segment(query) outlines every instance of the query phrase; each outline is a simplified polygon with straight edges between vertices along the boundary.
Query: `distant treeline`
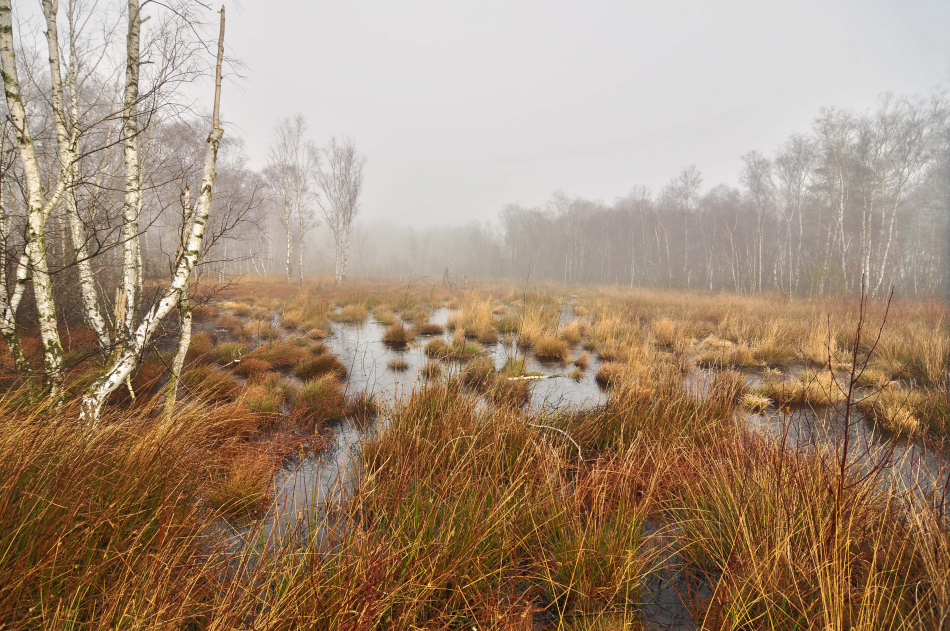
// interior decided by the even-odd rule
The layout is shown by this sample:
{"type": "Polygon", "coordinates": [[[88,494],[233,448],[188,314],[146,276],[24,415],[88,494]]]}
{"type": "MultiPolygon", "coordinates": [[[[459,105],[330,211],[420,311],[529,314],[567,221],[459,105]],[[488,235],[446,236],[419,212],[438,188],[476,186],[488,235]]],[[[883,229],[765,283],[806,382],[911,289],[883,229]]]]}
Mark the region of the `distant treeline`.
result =
{"type": "Polygon", "coordinates": [[[392,276],[418,275],[484,278],[547,279],[570,283],[612,283],[664,288],[726,290],[739,292],[776,291],[800,295],[832,294],[859,290],[863,276],[871,292],[881,294],[893,287],[902,296],[945,296],[948,286],[948,249],[950,206],[950,144],[948,140],[950,102],[942,91],[928,98],[883,96],[877,109],[869,114],[829,108],[820,112],[808,134],[794,134],[770,156],[754,150],[744,156],[739,187],[721,184],[706,188],[699,170],[688,166],[656,195],[643,186],[611,204],[556,194],[542,207],[506,206],[495,223],[425,230],[364,228],[356,238],[357,271],[392,276]]]}

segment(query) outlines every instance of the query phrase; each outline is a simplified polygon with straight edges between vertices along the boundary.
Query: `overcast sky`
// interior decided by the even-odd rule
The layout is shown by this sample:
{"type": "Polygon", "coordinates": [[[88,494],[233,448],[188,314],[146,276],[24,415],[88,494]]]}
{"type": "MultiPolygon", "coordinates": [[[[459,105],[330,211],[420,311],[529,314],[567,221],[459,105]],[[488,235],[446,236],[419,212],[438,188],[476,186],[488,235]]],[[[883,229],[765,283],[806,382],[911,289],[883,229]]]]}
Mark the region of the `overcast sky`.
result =
{"type": "Polygon", "coordinates": [[[806,131],[821,106],[870,109],[882,91],[926,94],[950,78],[950,1],[802,0],[781,3],[750,0],[740,2],[452,1],[391,0],[387,2],[286,0],[244,0],[228,8],[227,47],[248,64],[245,80],[227,87],[222,106],[231,132],[243,135],[254,166],[262,166],[276,119],[301,113],[308,121],[312,138],[322,143],[333,134],[350,134],[367,157],[362,217],[428,224],[455,224],[494,218],[504,204],[542,205],[555,190],[610,202],[640,183],[657,190],[683,167],[694,162],[704,175],[704,188],[720,182],[736,183],[742,154],[752,149],[771,151],[793,131],[806,131]]]}

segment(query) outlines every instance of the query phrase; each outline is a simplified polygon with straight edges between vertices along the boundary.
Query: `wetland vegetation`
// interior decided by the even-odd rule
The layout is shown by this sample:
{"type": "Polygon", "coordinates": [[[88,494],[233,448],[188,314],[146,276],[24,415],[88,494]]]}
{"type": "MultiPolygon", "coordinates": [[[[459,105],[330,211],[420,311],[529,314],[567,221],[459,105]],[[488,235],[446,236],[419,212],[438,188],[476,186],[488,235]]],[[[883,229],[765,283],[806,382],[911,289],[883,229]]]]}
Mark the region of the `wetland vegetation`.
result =
{"type": "MultiPolygon", "coordinates": [[[[463,291],[436,284],[411,290],[391,284],[309,285],[301,289],[267,283],[230,286],[199,312],[182,379],[183,397],[174,413],[161,413],[164,354],[148,355],[132,382],[135,398],[120,390],[110,405],[108,429],[87,440],[70,406],[44,410],[15,388],[5,397],[0,449],[3,507],[0,612],[16,625],[78,628],[108,621],[121,627],[504,628],[616,629],[686,625],[721,628],[754,627],[916,628],[940,623],[950,610],[950,540],[946,515],[948,410],[946,308],[933,302],[806,300],[603,288],[482,286],[463,291]]],[[[66,383],[79,385],[87,378],[78,371],[66,383]]]]}

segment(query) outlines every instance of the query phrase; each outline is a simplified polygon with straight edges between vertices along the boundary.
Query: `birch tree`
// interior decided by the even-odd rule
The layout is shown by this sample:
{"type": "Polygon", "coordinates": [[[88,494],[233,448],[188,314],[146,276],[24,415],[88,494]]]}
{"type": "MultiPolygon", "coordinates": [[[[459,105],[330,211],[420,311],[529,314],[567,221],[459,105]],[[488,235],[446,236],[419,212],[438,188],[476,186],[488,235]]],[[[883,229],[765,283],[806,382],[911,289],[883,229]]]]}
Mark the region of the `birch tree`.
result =
{"type": "Polygon", "coordinates": [[[813,142],[804,135],[795,134],[782,146],[775,160],[775,169],[784,210],[785,228],[785,251],[787,276],[784,280],[787,289],[790,293],[798,290],[799,285],[804,233],[804,212],[809,183],[815,160],[815,152],[813,142]]]}
{"type": "Polygon", "coordinates": [[[363,179],[362,173],[366,158],[358,152],[352,139],[345,136],[341,141],[334,136],[322,150],[320,162],[316,170],[317,183],[322,195],[317,199],[322,211],[323,217],[333,236],[335,248],[335,284],[342,284],[346,279],[349,242],[353,227],[353,220],[359,211],[359,196],[361,192],[363,179]]]}
{"type": "Polygon", "coordinates": [[[111,363],[89,387],[84,395],[81,405],[83,419],[94,427],[98,421],[103,406],[108,396],[124,383],[135,368],[163,319],[180,303],[187,290],[190,278],[202,250],[205,228],[211,208],[213,183],[216,175],[216,159],[223,132],[219,122],[222,69],[224,50],[225,12],[223,6],[220,13],[220,25],[215,73],[215,87],[211,126],[206,142],[202,180],[198,200],[194,210],[185,210],[186,224],[182,234],[181,247],[174,263],[171,281],[160,297],[143,317],[125,345],[114,356],[111,363]]]}
{"type": "Polygon", "coordinates": [[[682,215],[683,223],[682,241],[683,247],[683,256],[682,277],[686,287],[690,287],[690,243],[689,236],[690,218],[697,209],[702,181],[702,177],[696,165],[690,165],[682,170],[678,176],[672,179],[662,192],[662,196],[667,206],[677,213],[682,215]]]}
{"type": "Polygon", "coordinates": [[[55,183],[49,193],[44,189],[41,170],[32,136],[22,93],[13,41],[12,7],[9,0],[0,0],[0,65],[7,107],[18,154],[23,171],[28,217],[24,252],[17,263],[13,294],[9,296],[5,285],[2,296],[4,336],[18,364],[23,360],[15,327],[16,313],[26,287],[26,278],[30,275],[38,321],[42,350],[45,389],[54,397],[58,397],[62,387],[63,349],[58,331],[55,302],[49,270],[45,232],[48,218],[70,184],[69,177],[76,157],[79,129],[67,135],[63,115],[59,44],[55,28],[56,2],[45,1],[43,6],[48,28],[53,30],[47,37],[53,98],[52,103],[59,141],[59,166],[55,183]]]}
{"type": "Polygon", "coordinates": [[[755,248],[754,291],[761,291],[763,286],[763,262],[765,223],[765,215],[771,208],[774,191],[771,161],[758,151],[753,151],[742,156],[744,166],[740,178],[747,189],[755,210],[756,223],[755,232],[756,237],[755,248]]]}
{"type": "Polygon", "coordinates": [[[304,232],[313,225],[308,216],[307,200],[313,191],[313,183],[318,155],[315,146],[304,139],[307,125],[301,114],[291,118],[282,119],[276,124],[274,139],[269,149],[267,166],[265,171],[269,185],[274,192],[280,208],[280,220],[286,232],[285,267],[285,285],[290,283],[293,247],[293,235],[296,226],[298,238],[299,272],[302,284],[303,272],[303,254],[304,232]]]}

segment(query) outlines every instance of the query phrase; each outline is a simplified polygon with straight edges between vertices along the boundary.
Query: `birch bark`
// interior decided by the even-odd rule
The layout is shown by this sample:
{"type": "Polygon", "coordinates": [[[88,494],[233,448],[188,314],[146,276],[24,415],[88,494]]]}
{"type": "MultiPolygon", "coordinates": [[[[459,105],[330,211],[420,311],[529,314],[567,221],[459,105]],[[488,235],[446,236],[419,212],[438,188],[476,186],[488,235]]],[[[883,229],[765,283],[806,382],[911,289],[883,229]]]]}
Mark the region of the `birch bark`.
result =
{"type": "MultiPolygon", "coordinates": [[[[103,353],[107,353],[111,345],[109,331],[100,309],[92,269],[85,238],[85,229],[79,215],[74,188],[78,179],[78,165],[75,160],[75,156],[70,154],[70,138],[63,94],[62,64],[58,41],[58,0],[44,0],[43,9],[47,27],[46,31],[51,75],[51,103],[61,169],[67,174],[67,190],[65,194],[65,213],[78,273],[84,320],[96,334],[103,353]]],[[[75,131],[78,127],[78,107],[75,29],[70,12],[70,56],[72,61],[66,75],[66,85],[69,89],[68,125],[75,131]]]]}
{"type": "MultiPolygon", "coordinates": [[[[32,275],[32,284],[42,347],[45,387],[53,397],[61,395],[63,350],[57,327],[56,312],[51,280],[48,270],[45,231],[47,219],[65,191],[68,178],[61,169],[56,187],[49,197],[45,193],[20,88],[13,45],[12,24],[12,10],[10,0],[0,0],[0,65],[5,95],[18,152],[24,171],[24,181],[28,210],[25,253],[32,275]]],[[[74,157],[78,134],[75,130],[68,143],[67,155],[74,157]]],[[[18,267],[17,275],[18,285],[28,272],[18,267]]],[[[58,57],[58,44],[49,54],[58,57]]],[[[5,327],[11,322],[5,321],[5,327]]]]}
{"type": "Polygon", "coordinates": [[[126,58],[122,142],[124,169],[124,189],[123,218],[121,237],[123,243],[122,274],[120,294],[121,305],[116,305],[117,309],[115,325],[117,333],[117,351],[123,345],[128,343],[133,330],[141,281],[141,271],[139,247],[139,217],[141,210],[141,177],[138,141],[138,109],[139,91],[141,14],[138,0],[128,0],[127,54],[126,58]]]}
{"type": "Polygon", "coordinates": [[[219,111],[222,69],[224,49],[225,11],[222,6],[216,68],[215,95],[211,130],[207,138],[201,189],[191,228],[183,239],[183,246],[175,264],[171,282],[161,297],[144,316],[127,343],[116,353],[111,365],[104,373],[89,386],[81,404],[81,417],[93,430],[98,423],[105,400],[126,380],[138,364],[139,358],[147,346],[162,320],[179,302],[187,289],[190,276],[200,256],[206,224],[210,211],[217,155],[223,132],[219,125],[219,111]]]}

